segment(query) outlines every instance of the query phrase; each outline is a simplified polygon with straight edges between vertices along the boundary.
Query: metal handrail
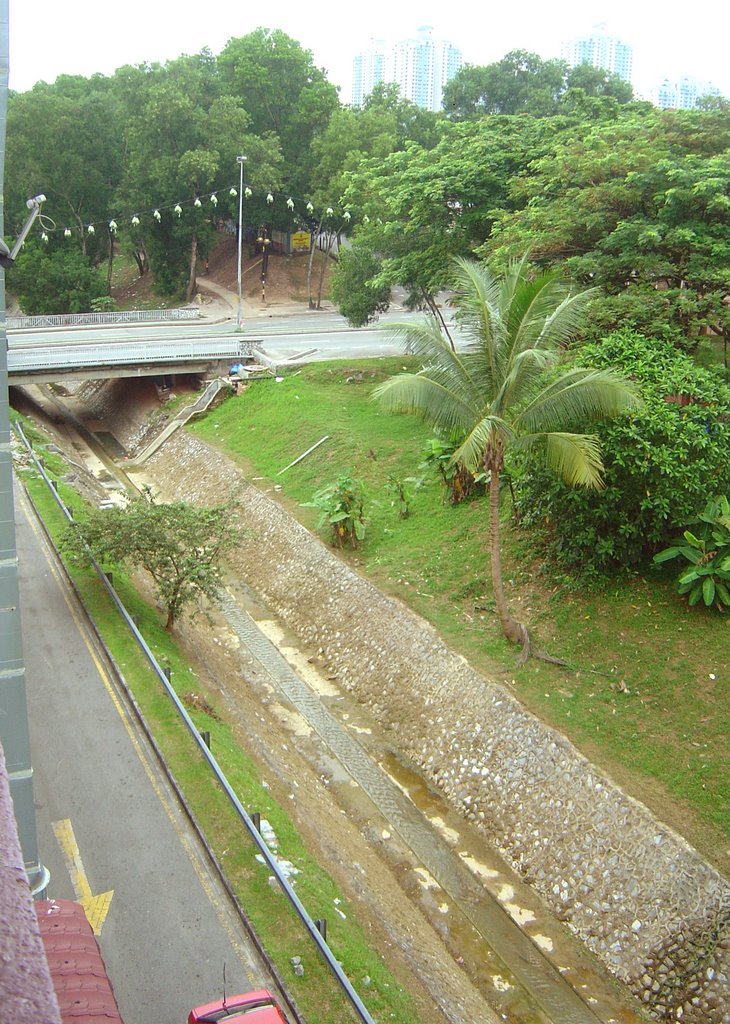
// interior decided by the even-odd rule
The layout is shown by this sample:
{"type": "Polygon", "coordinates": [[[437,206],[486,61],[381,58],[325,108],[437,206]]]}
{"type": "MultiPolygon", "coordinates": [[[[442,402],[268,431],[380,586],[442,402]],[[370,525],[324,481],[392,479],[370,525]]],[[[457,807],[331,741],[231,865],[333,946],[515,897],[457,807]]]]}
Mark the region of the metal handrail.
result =
{"type": "MultiPolygon", "coordinates": [[[[307,912],[278,862],[240,801],[217,761],[207,746],[204,740],[132,618],[116,593],[106,574],[89,551],[89,559],[98,576],[174,705],[197,746],[209,765],[232,805],[284,892],[310,937],[317,946],[359,1018],[365,1024],[376,1024],[349,980],[314,921],[307,912]]],[[[18,422],[14,427],[63,514],[69,523],[75,522],[73,516],[65,505],[53,483],[46,473],[18,422]]]]}
{"type": "Polygon", "coordinates": [[[7,329],[24,330],[41,327],[108,325],[141,322],[177,321],[188,319],[199,319],[201,312],[197,305],[187,308],[158,309],[150,310],[134,310],[110,312],[28,316],[7,317],[7,329]]]}

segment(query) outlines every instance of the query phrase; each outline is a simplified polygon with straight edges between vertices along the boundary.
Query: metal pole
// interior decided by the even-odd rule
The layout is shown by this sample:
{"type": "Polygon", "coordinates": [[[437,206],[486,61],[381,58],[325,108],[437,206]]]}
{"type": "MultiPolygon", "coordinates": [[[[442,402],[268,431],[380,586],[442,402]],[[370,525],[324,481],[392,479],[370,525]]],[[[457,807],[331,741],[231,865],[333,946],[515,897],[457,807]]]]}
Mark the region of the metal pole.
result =
{"type": "MultiPolygon", "coordinates": [[[[18,832],[30,888],[34,896],[43,896],[50,875],[39,859],[33,790],[33,776],[27,715],[25,669],[22,640],[13,490],[13,477],[10,435],[4,269],[0,269],[0,638],[0,739],[5,755],[18,832]]],[[[3,204],[4,167],[9,65],[8,0],[0,0],[0,238],[4,230],[3,204]]]]}
{"type": "Polygon", "coordinates": [[[237,294],[238,298],[237,311],[237,329],[243,328],[242,314],[242,219],[243,199],[244,177],[244,165],[246,160],[246,156],[238,156],[237,160],[240,170],[239,193],[238,230],[237,263],[237,294]]]}

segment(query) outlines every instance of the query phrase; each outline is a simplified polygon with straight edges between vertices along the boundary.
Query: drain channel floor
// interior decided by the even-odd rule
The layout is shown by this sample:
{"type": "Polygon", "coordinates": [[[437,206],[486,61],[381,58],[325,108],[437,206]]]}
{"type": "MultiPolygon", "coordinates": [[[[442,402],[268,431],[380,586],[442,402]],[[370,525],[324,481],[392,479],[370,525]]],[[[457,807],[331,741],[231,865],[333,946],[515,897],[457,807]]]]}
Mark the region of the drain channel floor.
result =
{"type": "Polygon", "coordinates": [[[382,769],[370,757],[351,734],[326,709],[319,698],[300,677],[248,614],[229,593],[222,602],[225,617],[241,642],[267,673],[277,690],[305,719],[352,778],[366,793],[394,829],[476,929],[514,979],[544,1011],[553,1024],[600,1024],[601,1020],[468,869],[453,853],[450,847],[382,769]]]}

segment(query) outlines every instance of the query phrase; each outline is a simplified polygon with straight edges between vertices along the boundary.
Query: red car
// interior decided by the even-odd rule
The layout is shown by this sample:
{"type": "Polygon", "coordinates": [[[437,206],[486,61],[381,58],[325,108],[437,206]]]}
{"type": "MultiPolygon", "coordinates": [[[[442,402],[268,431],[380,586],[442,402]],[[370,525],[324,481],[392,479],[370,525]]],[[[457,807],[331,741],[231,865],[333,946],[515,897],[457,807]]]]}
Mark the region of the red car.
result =
{"type": "Polygon", "coordinates": [[[241,1024],[288,1024],[271,992],[267,990],[258,990],[253,992],[223,998],[191,1010],[188,1019],[188,1024],[213,1024],[235,1022],[241,1024]]]}

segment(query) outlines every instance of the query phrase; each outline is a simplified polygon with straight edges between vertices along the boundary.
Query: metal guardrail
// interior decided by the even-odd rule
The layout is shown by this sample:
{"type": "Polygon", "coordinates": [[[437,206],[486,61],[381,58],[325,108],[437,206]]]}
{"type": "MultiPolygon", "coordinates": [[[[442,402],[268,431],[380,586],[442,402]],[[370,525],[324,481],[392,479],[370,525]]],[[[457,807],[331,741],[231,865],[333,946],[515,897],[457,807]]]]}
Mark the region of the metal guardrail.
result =
{"type": "MultiPolygon", "coordinates": [[[[318,948],[362,1024],[375,1024],[374,1020],[356,992],[317,926],[304,907],[274,855],[245,809],[188,713],[147,643],[116,593],[112,585],[101,567],[89,552],[89,560],[99,578],[176,709],[179,715],[227,796],[233,808],[270,869],[312,940],[318,948]]],[[[14,427],[40,474],[69,524],[74,521],[73,514],[67,508],[34,452],[20,425],[15,422],[14,427]]]]}
{"type": "Polygon", "coordinates": [[[89,313],[8,317],[6,323],[7,329],[24,330],[41,327],[111,325],[144,322],[165,322],[198,319],[201,312],[199,307],[194,306],[189,308],[158,309],[152,310],[135,310],[99,313],[89,313]]]}
{"type": "Polygon", "coordinates": [[[105,367],[188,362],[198,360],[237,360],[252,355],[261,346],[261,342],[243,341],[234,337],[217,339],[158,339],[153,342],[122,342],[110,344],[71,343],[64,345],[42,346],[10,346],[8,350],[8,373],[14,373],[61,369],[89,369],[95,367],[105,367]]]}

